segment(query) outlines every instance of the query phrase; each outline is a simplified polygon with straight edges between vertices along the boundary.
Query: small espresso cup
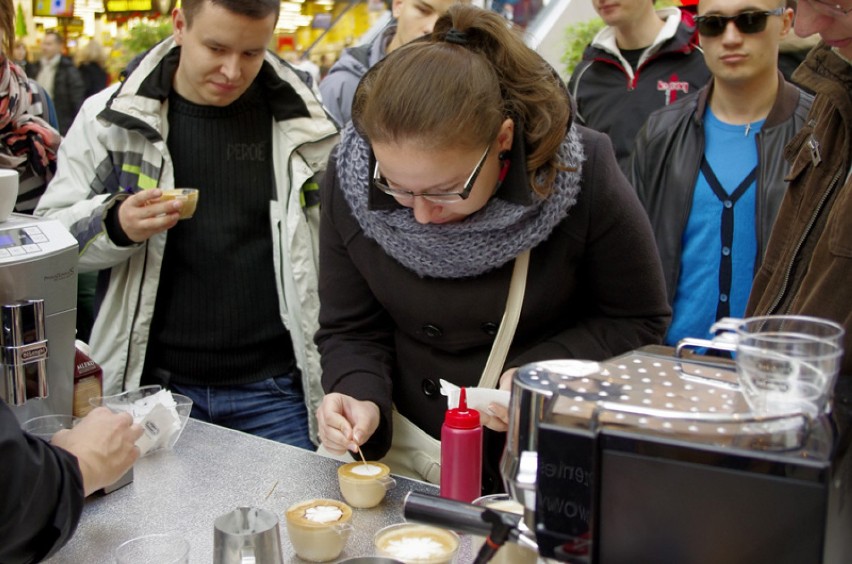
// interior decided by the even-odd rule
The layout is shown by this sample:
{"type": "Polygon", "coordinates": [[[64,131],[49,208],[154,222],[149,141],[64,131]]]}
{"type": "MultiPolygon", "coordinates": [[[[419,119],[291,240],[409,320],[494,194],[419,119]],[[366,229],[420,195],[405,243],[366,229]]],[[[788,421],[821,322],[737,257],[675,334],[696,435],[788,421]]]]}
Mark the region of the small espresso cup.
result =
{"type": "Polygon", "coordinates": [[[454,562],[460,543],[459,536],[454,532],[433,526],[411,523],[401,523],[386,527],[378,531],[374,537],[374,544],[377,552],[380,556],[392,558],[407,564],[449,564],[454,562]]]}
{"type": "Polygon", "coordinates": [[[338,479],[341,493],[348,504],[356,508],[372,508],[380,503],[388,490],[396,485],[396,481],[389,475],[389,467],[383,463],[375,462],[351,462],[338,467],[338,479]]]}
{"type": "Polygon", "coordinates": [[[301,559],[313,562],[324,562],[336,559],[340,555],[353,528],[349,521],[352,516],[352,508],[345,503],[330,499],[312,499],[292,505],[286,512],[287,529],[289,538],[295,552],[301,559]]]}
{"type": "Polygon", "coordinates": [[[196,188],[176,188],[172,189],[163,189],[160,201],[181,200],[184,202],[179,215],[180,220],[191,218],[195,214],[199,196],[199,190],[196,188]]]}

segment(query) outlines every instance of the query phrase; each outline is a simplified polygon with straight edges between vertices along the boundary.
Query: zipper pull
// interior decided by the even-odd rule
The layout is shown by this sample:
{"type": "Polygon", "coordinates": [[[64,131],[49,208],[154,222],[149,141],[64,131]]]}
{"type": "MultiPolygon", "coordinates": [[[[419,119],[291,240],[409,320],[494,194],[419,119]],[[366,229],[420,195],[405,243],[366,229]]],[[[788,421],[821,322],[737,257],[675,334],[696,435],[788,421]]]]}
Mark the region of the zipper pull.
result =
{"type": "Polygon", "coordinates": [[[820,147],[819,142],[811,135],[806,143],[808,149],[810,153],[811,159],[814,167],[818,167],[821,162],[820,147]]]}

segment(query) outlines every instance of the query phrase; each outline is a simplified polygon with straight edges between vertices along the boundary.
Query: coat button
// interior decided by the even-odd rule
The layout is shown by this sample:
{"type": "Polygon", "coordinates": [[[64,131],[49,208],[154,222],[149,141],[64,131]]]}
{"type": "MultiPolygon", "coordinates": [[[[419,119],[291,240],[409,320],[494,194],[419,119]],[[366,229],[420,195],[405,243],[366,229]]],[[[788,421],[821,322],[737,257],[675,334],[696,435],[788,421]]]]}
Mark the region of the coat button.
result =
{"type": "Polygon", "coordinates": [[[427,337],[434,338],[441,337],[443,333],[441,329],[433,324],[427,324],[422,327],[422,330],[427,337]]]}
{"type": "Polygon", "coordinates": [[[439,387],[437,383],[433,380],[427,378],[422,380],[421,388],[424,395],[428,396],[432,396],[436,395],[439,391],[439,387]]]}
{"type": "Polygon", "coordinates": [[[482,331],[486,334],[490,336],[495,336],[499,329],[499,324],[492,322],[483,322],[480,327],[482,331]]]}

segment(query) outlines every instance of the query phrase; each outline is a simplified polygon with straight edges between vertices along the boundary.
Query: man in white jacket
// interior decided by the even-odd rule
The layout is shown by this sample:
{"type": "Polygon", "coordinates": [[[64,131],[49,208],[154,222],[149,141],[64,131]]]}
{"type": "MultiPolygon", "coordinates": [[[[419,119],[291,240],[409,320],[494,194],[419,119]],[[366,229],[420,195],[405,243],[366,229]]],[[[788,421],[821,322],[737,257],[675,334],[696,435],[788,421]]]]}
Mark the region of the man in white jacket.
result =
{"type": "Polygon", "coordinates": [[[61,147],[57,174],[35,213],[60,219],[80,241],[80,271],[100,270],[98,309],[91,340],[93,357],[104,366],[106,393],[158,383],[194,399],[193,417],[310,449],[316,433],[312,415],[321,397],[318,356],[311,339],[317,326],[317,176],[323,172],[329,152],[337,140],[337,129],[302,76],[267,50],[279,13],[278,0],[186,0],[173,13],[174,36],[156,46],[131,71],[127,80],[89,99],[61,147]],[[182,202],[161,198],[164,188],[196,186],[201,193],[194,218],[178,221],[182,202]]]}

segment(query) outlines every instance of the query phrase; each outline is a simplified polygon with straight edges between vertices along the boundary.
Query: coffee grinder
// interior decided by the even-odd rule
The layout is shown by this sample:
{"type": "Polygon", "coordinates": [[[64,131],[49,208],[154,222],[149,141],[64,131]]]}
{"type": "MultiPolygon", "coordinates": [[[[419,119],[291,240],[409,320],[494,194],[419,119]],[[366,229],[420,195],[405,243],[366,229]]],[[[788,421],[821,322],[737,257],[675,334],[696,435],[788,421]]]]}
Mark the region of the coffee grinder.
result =
{"type": "Polygon", "coordinates": [[[0,364],[0,393],[20,422],[37,416],[51,414],[71,414],[73,407],[73,374],[75,347],[78,245],[76,240],[58,221],[14,213],[5,221],[0,223],[0,364]]]}

